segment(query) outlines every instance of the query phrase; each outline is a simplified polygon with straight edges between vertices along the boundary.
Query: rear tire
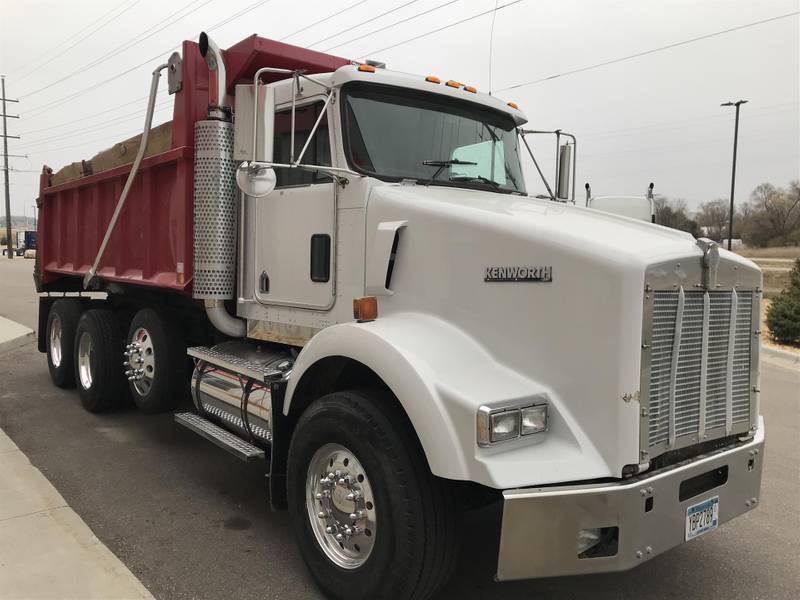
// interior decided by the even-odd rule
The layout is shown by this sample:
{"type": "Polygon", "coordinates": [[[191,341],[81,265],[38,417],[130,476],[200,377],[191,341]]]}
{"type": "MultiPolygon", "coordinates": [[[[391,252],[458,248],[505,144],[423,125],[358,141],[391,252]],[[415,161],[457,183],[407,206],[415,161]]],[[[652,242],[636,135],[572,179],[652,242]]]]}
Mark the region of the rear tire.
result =
{"type": "Polygon", "coordinates": [[[124,402],[125,392],[122,364],[123,337],[115,315],[110,309],[92,309],[83,313],[77,325],[74,344],[74,376],[80,396],[81,403],[86,410],[93,413],[104,412],[121,406],[124,402]]]}
{"type": "Polygon", "coordinates": [[[407,419],[391,394],[379,390],[335,392],[317,400],[302,414],[291,440],[287,469],[287,488],[289,515],[301,553],[312,575],[327,597],[345,600],[423,600],[431,597],[450,577],[458,554],[458,526],[459,513],[448,485],[431,474],[423,453],[407,419]],[[326,484],[325,479],[328,468],[342,471],[326,484]],[[346,533],[342,541],[335,538],[336,531],[346,533]],[[348,500],[355,489],[361,496],[348,500]],[[351,519],[360,510],[365,517],[351,519]]]}
{"type": "Polygon", "coordinates": [[[146,307],[135,314],[130,325],[126,344],[135,346],[126,350],[128,357],[126,367],[131,371],[137,370],[141,373],[131,374],[136,378],[128,381],[128,386],[134,402],[141,411],[148,414],[170,411],[177,407],[188,394],[188,379],[185,341],[179,326],[166,314],[146,307]]]}
{"type": "Polygon", "coordinates": [[[73,351],[76,328],[83,309],[80,300],[62,299],[54,302],[49,310],[46,326],[46,349],[48,368],[52,382],[58,387],[65,388],[75,387],[74,356],[73,351]]]}

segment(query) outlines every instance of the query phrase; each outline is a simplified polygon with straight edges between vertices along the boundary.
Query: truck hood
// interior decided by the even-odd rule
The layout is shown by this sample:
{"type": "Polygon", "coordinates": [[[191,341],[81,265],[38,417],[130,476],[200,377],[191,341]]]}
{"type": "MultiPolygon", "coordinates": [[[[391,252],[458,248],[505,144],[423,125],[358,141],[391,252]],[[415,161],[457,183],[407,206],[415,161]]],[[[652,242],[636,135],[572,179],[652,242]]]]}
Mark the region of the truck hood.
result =
{"type": "MultiPolygon", "coordinates": [[[[498,387],[487,390],[481,381],[490,368],[486,361],[528,383],[531,395],[545,393],[550,399],[553,417],[551,430],[539,440],[485,450],[474,446],[474,417],[464,420],[467,436],[462,443],[474,448],[474,460],[485,468],[497,486],[621,476],[623,466],[639,462],[640,411],[638,401],[641,382],[645,279],[655,266],[696,285],[703,253],[692,235],[651,224],[590,209],[513,195],[445,187],[396,184],[373,186],[367,205],[366,252],[370,262],[377,230],[402,223],[387,293],[379,298],[381,320],[395,315],[406,324],[414,313],[422,320],[442,322],[466,335],[481,351],[482,358],[462,357],[459,369],[436,369],[436,358],[426,353],[424,360],[442,380],[435,384],[460,398],[461,405],[511,401],[498,387]],[[502,276],[518,266],[535,275],[521,280],[502,276]],[[523,464],[536,465],[537,476],[523,464]]],[[[728,272],[752,272],[758,268],[745,259],[721,250],[720,257],[728,272]]],[[[382,287],[383,273],[378,282],[366,281],[368,290],[382,287]]],[[[431,345],[422,335],[419,346],[431,345]]]]}
{"type": "Polygon", "coordinates": [[[598,252],[627,255],[645,263],[691,252],[695,244],[693,236],[685,232],[597,210],[510,194],[500,194],[486,191],[437,186],[400,185],[396,186],[381,186],[374,189],[372,200],[411,203],[423,210],[438,213],[456,221],[477,222],[487,229],[506,232],[511,235],[546,235],[573,249],[583,248],[593,254],[598,252]]]}

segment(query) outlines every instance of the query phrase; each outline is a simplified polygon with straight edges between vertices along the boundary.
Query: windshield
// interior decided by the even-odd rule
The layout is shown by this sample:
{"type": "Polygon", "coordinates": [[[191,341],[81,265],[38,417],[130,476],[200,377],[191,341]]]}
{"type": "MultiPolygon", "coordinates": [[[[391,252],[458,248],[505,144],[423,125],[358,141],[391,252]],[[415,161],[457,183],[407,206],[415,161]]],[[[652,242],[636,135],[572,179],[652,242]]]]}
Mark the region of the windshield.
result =
{"type": "Polygon", "coordinates": [[[345,124],[348,159],[355,170],[387,180],[415,179],[419,183],[483,188],[503,192],[525,192],[520,163],[515,125],[510,116],[467,102],[460,102],[436,94],[372,85],[345,88],[345,124]]]}

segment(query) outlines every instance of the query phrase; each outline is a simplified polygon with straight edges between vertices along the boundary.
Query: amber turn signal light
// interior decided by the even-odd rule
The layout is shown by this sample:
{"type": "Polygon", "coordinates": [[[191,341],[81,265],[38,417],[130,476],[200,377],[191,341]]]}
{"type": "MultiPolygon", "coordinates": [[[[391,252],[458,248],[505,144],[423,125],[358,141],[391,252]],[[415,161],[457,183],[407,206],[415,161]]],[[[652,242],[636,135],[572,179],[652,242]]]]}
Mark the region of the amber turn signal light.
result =
{"type": "Polygon", "coordinates": [[[374,66],[366,64],[361,64],[358,66],[358,70],[362,72],[368,72],[373,73],[377,70],[374,66]]]}
{"type": "Polygon", "coordinates": [[[514,109],[519,110],[519,106],[514,102],[508,102],[507,105],[514,109]]]}
{"type": "Polygon", "coordinates": [[[438,84],[441,83],[441,79],[437,77],[432,75],[430,75],[425,78],[426,83],[427,82],[438,84]]]}
{"type": "Polygon", "coordinates": [[[477,93],[477,89],[473,86],[469,86],[465,85],[464,88],[465,91],[472,93],[477,93]]]}
{"type": "Polygon", "coordinates": [[[448,80],[446,83],[446,85],[450,87],[457,88],[461,87],[461,85],[459,82],[452,80],[448,80]]]}
{"type": "Polygon", "coordinates": [[[359,322],[372,321],[377,318],[378,314],[377,297],[361,297],[353,300],[353,310],[354,318],[359,322]]]}

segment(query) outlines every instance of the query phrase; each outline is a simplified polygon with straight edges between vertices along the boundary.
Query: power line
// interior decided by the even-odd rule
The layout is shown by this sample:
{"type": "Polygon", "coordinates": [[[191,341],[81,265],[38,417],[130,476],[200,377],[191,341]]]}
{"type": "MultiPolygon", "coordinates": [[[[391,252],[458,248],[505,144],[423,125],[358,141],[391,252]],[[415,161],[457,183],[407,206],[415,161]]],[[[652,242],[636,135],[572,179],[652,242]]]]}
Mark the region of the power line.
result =
{"type": "MultiPolygon", "coordinates": [[[[26,78],[32,72],[29,67],[33,65],[45,56],[58,49],[58,54],[39,67],[43,66],[63,54],[62,45],[71,41],[77,37],[85,31],[104,19],[131,0],[122,0],[124,1],[116,5],[110,10],[78,31],[42,53],[28,63],[15,69],[12,73],[17,73],[21,71],[27,71],[29,72],[21,77],[20,81],[26,78]]],[[[92,34],[88,34],[83,39],[87,38],[92,34]]],[[[134,4],[138,3],[138,0],[135,1],[134,4]]]]}
{"type": "MultiPolygon", "coordinates": [[[[142,111],[138,111],[124,115],[95,124],[88,128],[82,128],[59,133],[48,137],[33,140],[19,147],[24,149],[59,140],[78,134],[90,133],[104,128],[112,124],[133,120],[141,117],[145,113],[142,111]]],[[[156,113],[168,107],[173,100],[167,99],[162,102],[156,104],[156,113]]]]}
{"type": "Polygon", "coordinates": [[[88,140],[67,146],[52,148],[47,148],[32,152],[31,155],[40,155],[45,152],[54,152],[102,142],[105,142],[122,137],[123,141],[129,137],[142,132],[140,128],[135,130],[130,130],[123,133],[116,134],[112,137],[106,136],[92,140],[88,140]]]}
{"type": "Polygon", "coordinates": [[[227,18],[222,20],[216,24],[206,29],[207,32],[210,32],[223,26],[261,6],[271,1],[272,0],[259,0],[259,1],[241,10],[237,13],[227,18]]]}
{"type": "MultiPolygon", "coordinates": [[[[166,53],[162,52],[120,73],[88,87],[58,99],[32,109],[24,116],[31,116],[36,114],[45,109],[61,105],[96,89],[129,73],[158,59],[163,57],[166,53]]],[[[174,46],[171,50],[178,48],[180,46],[174,46]]]]}
{"type": "MultiPolygon", "coordinates": [[[[400,20],[396,22],[378,29],[372,30],[364,34],[348,40],[344,42],[338,43],[323,50],[323,53],[335,48],[347,45],[355,41],[365,38],[394,27],[438,10],[461,0],[449,0],[449,1],[437,6],[400,20]]],[[[370,19],[358,24],[360,26],[370,22],[373,19],[370,19]]],[[[330,36],[320,41],[321,42],[336,36],[330,36]]],[[[315,42],[312,46],[314,45],[319,42],[315,42]]]]}
{"type": "MultiPolygon", "coordinates": [[[[39,70],[46,65],[61,57],[65,53],[87,39],[92,35],[117,19],[137,5],[139,0],[135,0],[137,1],[125,8],[120,12],[82,38],[78,40],[55,56],[39,66],[34,70],[30,71],[19,80],[26,78],[29,75],[39,70]]],[[[45,89],[50,86],[45,86],[45,89]]]]}
{"type": "MultiPolygon", "coordinates": [[[[89,87],[60,98],[51,102],[39,106],[32,109],[27,115],[36,114],[44,109],[59,106],[85,94],[125,75],[134,71],[140,67],[151,63],[180,48],[182,44],[178,44],[154,56],[115,75],[89,87]]],[[[271,1],[272,0],[259,0],[246,8],[206,29],[208,33],[226,24],[271,1]]]]}
{"type": "MultiPolygon", "coordinates": [[[[620,129],[591,132],[579,135],[582,140],[624,136],[670,129],[684,129],[692,127],[692,123],[700,121],[705,123],[718,121],[728,123],[730,119],[729,115],[719,114],[717,113],[677,120],[659,122],[649,125],[620,129]]],[[[789,102],[762,106],[748,113],[750,119],[766,117],[779,113],[796,110],[798,102],[789,102]]]]}
{"type": "Polygon", "coordinates": [[[85,72],[109,60],[115,56],[134,47],[167,28],[196,12],[215,0],[207,0],[180,16],[175,16],[202,0],[190,0],[187,4],[153,25],[102,56],[54,81],[37,89],[22,95],[23,98],[28,98],[42,91],[50,89],[54,86],[85,72]]]}
{"type": "MultiPolygon", "coordinates": [[[[495,24],[497,14],[496,9],[493,14],[490,28],[489,43],[488,70],[489,95],[491,95],[492,89],[492,74],[493,52],[493,43],[495,24]]],[[[495,0],[495,9],[497,8],[498,0],[495,0]]]]}
{"type": "Polygon", "coordinates": [[[362,26],[363,25],[379,19],[413,4],[414,4],[420,0],[410,0],[396,7],[374,16],[366,20],[351,26],[343,30],[337,32],[309,45],[309,48],[323,42],[339,36],[347,32],[362,26]]]}
{"type": "MultiPolygon", "coordinates": [[[[141,102],[147,99],[149,96],[144,96],[99,112],[94,112],[89,116],[82,117],[58,124],[47,127],[43,127],[39,129],[21,132],[21,135],[25,136],[44,131],[48,131],[75,123],[85,121],[90,118],[96,117],[130,105],[141,102]]],[[[144,114],[144,109],[139,113],[144,114]]]]}
{"type": "Polygon", "coordinates": [[[361,0],[341,10],[331,14],[321,19],[299,29],[279,39],[278,41],[283,41],[305,31],[330,19],[341,15],[358,6],[370,0],[361,0]]]}
{"type": "Polygon", "coordinates": [[[546,77],[517,84],[497,90],[498,91],[506,91],[526,86],[535,84],[601,67],[626,61],[703,40],[752,27],[794,16],[800,14],[800,10],[753,22],[670,44],[656,48],[621,57],[552,75],[546,77]]]}
{"type": "Polygon", "coordinates": [[[417,35],[407,39],[385,47],[361,54],[361,57],[372,55],[385,51],[434,34],[459,25],[498,11],[522,2],[524,0],[514,0],[497,7],[474,15],[435,29],[422,34],[417,35]]]}

